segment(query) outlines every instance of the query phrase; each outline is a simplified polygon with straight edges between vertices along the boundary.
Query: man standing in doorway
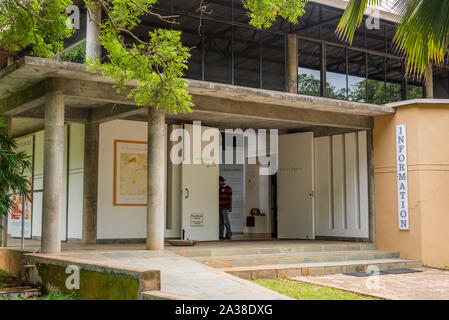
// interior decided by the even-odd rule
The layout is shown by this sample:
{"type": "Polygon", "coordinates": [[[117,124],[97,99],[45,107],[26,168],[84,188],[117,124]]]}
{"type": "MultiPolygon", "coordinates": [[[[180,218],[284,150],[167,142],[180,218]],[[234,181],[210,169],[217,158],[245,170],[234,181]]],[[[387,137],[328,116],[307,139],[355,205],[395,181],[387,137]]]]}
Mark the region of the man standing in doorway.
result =
{"type": "Polygon", "coordinates": [[[221,175],[219,178],[219,236],[220,240],[225,239],[230,240],[232,235],[231,226],[230,222],[229,217],[230,212],[232,212],[232,188],[225,184],[225,180],[221,175]],[[224,227],[226,227],[226,235],[223,239],[224,227]]]}

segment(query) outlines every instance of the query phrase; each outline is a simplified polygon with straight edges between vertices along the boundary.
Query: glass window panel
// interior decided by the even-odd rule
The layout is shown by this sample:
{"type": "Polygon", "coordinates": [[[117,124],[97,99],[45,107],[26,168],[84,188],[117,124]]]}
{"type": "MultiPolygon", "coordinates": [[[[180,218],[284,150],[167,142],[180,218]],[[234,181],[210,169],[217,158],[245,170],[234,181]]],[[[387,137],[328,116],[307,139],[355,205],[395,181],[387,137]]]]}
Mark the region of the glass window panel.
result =
{"type": "MultiPolygon", "coordinates": [[[[206,16],[209,16],[213,18],[219,19],[223,19],[229,21],[233,20],[232,19],[232,1],[234,0],[222,0],[218,1],[214,0],[205,0],[203,4],[203,5],[207,6],[206,16]]],[[[187,1],[184,0],[184,2],[188,2],[191,0],[187,1]]]]}
{"type": "Polygon", "coordinates": [[[232,83],[232,26],[222,23],[218,23],[206,20],[204,22],[204,47],[204,64],[205,80],[208,81],[226,83],[232,83]]]}
{"type": "Polygon", "coordinates": [[[199,23],[200,23],[199,19],[185,16],[181,16],[178,20],[180,24],[176,27],[182,29],[181,38],[183,45],[190,49],[191,56],[188,62],[188,68],[185,72],[185,75],[187,78],[201,80],[202,78],[202,38],[198,30],[199,23]]]}
{"type": "Polygon", "coordinates": [[[254,29],[235,27],[234,28],[234,84],[237,85],[260,88],[260,43],[259,32],[254,29]]]}
{"type": "Polygon", "coordinates": [[[285,40],[284,36],[265,32],[261,32],[262,52],[262,88],[272,90],[285,91],[285,40]]]}
{"type": "Polygon", "coordinates": [[[379,29],[368,29],[364,23],[361,27],[362,28],[366,28],[366,48],[369,49],[378,51],[383,52],[385,52],[385,24],[381,22],[379,26],[379,29]]]}
{"type": "Polygon", "coordinates": [[[393,44],[393,39],[397,29],[396,26],[387,24],[385,26],[386,30],[387,40],[387,52],[390,53],[395,54],[395,48],[393,44]]]}
{"type": "Polygon", "coordinates": [[[352,101],[362,102],[366,102],[366,54],[363,52],[351,50],[348,50],[348,99],[352,101]]]}
{"type": "Polygon", "coordinates": [[[298,93],[317,96],[321,96],[321,44],[317,42],[299,39],[298,42],[298,65],[299,63],[298,72],[298,93]]]}
{"type": "Polygon", "coordinates": [[[384,57],[376,55],[368,54],[368,76],[367,91],[368,101],[366,102],[377,104],[385,104],[385,78],[384,57]]]}
{"type": "Polygon", "coordinates": [[[402,76],[402,60],[396,59],[386,58],[386,76],[387,80],[386,87],[386,98],[385,96],[386,103],[392,102],[401,101],[402,76]]]}
{"type": "Polygon", "coordinates": [[[232,0],[234,1],[234,5],[233,14],[234,22],[238,22],[248,24],[250,20],[249,15],[248,17],[247,11],[244,7],[242,1],[243,0],[232,0]]]}
{"type": "Polygon", "coordinates": [[[347,99],[347,88],[346,65],[346,49],[341,47],[327,45],[326,48],[326,96],[330,98],[343,99],[347,99]]]}

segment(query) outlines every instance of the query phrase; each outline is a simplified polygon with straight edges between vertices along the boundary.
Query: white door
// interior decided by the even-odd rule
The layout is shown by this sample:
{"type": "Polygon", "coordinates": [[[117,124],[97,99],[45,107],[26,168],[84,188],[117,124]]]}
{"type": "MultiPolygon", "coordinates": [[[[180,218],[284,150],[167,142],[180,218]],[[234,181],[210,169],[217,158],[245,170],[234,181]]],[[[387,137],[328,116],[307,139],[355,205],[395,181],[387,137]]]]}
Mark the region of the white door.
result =
{"type": "Polygon", "coordinates": [[[182,165],[181,183],[182,187],[182,222],[181,237],[184,239],[207,241],[219,240],[219,154],[220,150],[219,141],[219,131],[215,128],[203,127],[192,125],[184,125],[184,161],[182,165]],[[195,147],[194,140],[203,142],[195,147]],[[202,141],[202,137],[207,141],[202,141]]]}
{"type": "Polygon", "coordinates": [[[314,182],[313,167],[313,132],[307,132],[305,133],[298,133],[279,136],[279,140],[278,159],[279,163],[278,170],[277,200],[278,210],[278,238],[291,239],[315,239],[314,222],[314,212],[313,189],[314,182]]]}

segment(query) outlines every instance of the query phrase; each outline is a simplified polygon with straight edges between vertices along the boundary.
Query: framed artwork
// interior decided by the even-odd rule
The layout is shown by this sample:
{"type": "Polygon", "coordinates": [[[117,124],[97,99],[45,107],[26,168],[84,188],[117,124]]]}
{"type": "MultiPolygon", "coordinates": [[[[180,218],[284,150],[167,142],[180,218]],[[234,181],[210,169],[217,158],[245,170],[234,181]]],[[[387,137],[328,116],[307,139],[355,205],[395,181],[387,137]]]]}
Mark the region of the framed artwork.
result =
{"type": "Polygon", "coordinates": [[[114,145],[114,206],[146,206],[147,202],[147,142],[115,140],[114,145]]]}

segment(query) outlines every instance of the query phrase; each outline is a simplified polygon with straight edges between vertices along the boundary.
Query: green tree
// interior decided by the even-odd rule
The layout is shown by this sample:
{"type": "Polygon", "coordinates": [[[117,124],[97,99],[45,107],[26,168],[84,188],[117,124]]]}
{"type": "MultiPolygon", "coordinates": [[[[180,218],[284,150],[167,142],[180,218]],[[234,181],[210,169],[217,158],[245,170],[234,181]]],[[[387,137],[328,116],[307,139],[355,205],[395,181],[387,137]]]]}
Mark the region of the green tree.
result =
{"type": "MultiPolygon", "coordinates": [[[[399,16],[398,23],[398,28],[393,40],[395,46],[407,59],[407,73],[419,76],[426,76],[426,70],[430,63],[441,65],[445,61],[448,50],[449,32],[449,0],[397,0],[388,2],[393,7],[399,16]]],[[[387,0],[349,0],[347,7],[337,27],[337,32],[341,38],[352,43],[356,29],[361,25],[366,8],[378,6],[387,0]]]]}
{"type": "Polygon", "coordinates": [[[11,194],[18,194],[29,195],[30,181],[25,177],[24,173],[31,168],[29,156],[22,152],[18,152],[16,142],[8,134],[7,125],[4,123],[3,118],[0,118],[0,218],[7,214],[12,206],[11,194]]]}

